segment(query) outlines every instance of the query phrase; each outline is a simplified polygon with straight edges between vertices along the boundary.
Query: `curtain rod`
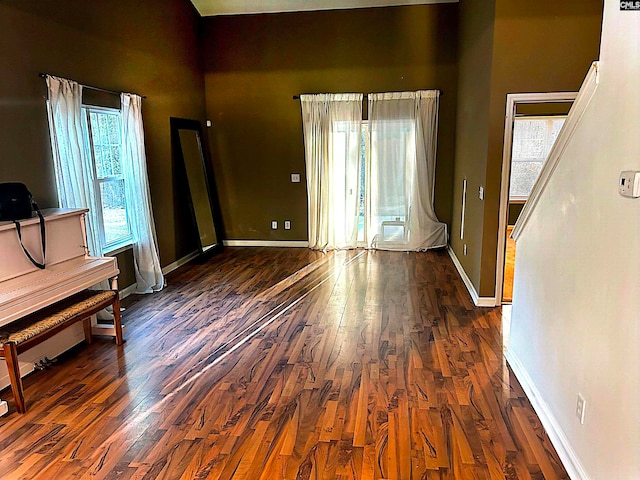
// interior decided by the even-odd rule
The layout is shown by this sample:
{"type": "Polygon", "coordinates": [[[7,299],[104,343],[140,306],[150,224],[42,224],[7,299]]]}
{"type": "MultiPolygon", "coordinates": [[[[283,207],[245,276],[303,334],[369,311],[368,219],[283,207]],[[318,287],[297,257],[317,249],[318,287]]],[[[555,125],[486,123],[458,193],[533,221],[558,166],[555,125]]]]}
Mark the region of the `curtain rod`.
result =
{"type": "MultiPolygon", "coordinates": [[[[301,94],[297,95],[293,95],[292,99],[294,100],[298,100],[300,99],[300,95],[303,95],[301,94]]],[[[443,96],[443,92],[441,90],[437,89],[431,89],[439,92],[440,96],[443,96]]],[[[368,94],[363,94],[365,98],[366,96],[367,98],[368,94]]]]}
{"type": "MultiPolygon", "coordinates": [[[[106,89],[89,85],[85,84],[79,84],[81,85],[85,88],[106,93],[118,95],[119,96],[122,92],[111,90],[106,89]]],[[[38,73],[41,78],[45,78],[51,74],[42,73],[38,73]]],[[[139,95],[142,99],[146,99],[147,97],[143,95],[139,95]]],[[[136,95],[138,94],[133,93],[136,95]]]]}

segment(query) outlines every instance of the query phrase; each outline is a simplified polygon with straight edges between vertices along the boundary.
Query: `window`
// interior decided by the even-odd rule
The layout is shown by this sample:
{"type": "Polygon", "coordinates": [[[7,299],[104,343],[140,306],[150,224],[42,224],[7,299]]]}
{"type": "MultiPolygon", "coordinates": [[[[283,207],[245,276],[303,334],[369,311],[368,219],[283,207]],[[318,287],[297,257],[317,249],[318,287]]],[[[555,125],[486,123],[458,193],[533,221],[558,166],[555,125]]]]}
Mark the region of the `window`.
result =
{"type": "Polygon", "coordinates": [[[364,120],[361,125],[360,151],[359,168],[359,191],[358,214],[358,227],[357,240],[359,246],[366,246],[365,225],[365,199],[366,160],[368,153],[368,149],[370,136],[369,131],[369,121],[364,120]]]}
{"type": "Polygon", "coordinates": [[[102,246],[105,251],[112,251],[132,241],[132,233],[129,225],[125,195],[125,180],[122,165],[121,117],[120,110],[97,107],[83,106],[86,145],[92,164],[94,183],[94,188],[97,208],[98,228],[100,234],[102,246]]]}
{"type": "Polygon", "coordinates": [[[410,209],[407,198],[409,186],[406,180],[412,176],[413,171],[407,171],[406,158],[409,152],[415,150],[415,133],[414,124],[409,120],[399,120],[378,120],[373,134],[377,148],[378,168],[367,172],[367,164],[371,162],[372,150],[372,135],[370,122],[365,120],[361,126],[361,142],[359,176],[359,184],[358,241],[361,246],[365,246],[367,237],[365,217],[366,196],[371,195],[376,199],[369,214],[379,226],[379,242],[400,244],[406,241],[406,230],[410,209]],[[367,176],[372,177],[367,187],[367,176]]]}
{"type": "Polygon", "coordinates": [[[530,194],[539,174],[564,123],[566,116],[555,117],[523,117],[514,119],[512,156],[509,197],[510,202],[526,201],[530,194]]]}

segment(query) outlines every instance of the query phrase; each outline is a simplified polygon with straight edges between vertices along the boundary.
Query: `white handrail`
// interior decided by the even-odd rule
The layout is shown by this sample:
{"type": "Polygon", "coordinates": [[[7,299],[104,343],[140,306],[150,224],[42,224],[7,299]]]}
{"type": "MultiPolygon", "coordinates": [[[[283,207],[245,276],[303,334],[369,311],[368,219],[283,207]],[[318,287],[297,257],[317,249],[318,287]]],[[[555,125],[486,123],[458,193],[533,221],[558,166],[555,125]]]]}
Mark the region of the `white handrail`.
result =
{"type": "Polygon", "coordinates": [[[530,217],[556,168],[559,163],[570,140],[585,111],[591,100],[599,82],[598,67],[598,62],[593,62],[583,82],[576,98],[570,110],[566,120],[533,187],[532,191],[517,220],[511,235],[516,241],[521,234],[527,224],[530,217]]]}

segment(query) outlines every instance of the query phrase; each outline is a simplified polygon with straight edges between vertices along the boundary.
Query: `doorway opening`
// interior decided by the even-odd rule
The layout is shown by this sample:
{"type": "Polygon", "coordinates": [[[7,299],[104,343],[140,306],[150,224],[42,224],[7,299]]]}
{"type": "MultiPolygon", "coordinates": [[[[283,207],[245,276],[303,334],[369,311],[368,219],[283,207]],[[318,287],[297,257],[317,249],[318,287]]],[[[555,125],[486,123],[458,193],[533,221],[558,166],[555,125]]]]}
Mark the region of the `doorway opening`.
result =
{"type": "Polygon", "coordinates": [[[577,93],[573,92],[508,94],[507,101],[503,157],[500,210],[496,272],[496,304],[510,304],[513,297],[513,282],[516,257],[516,246],[510,234],[534,186],[539,174],[560,131],[577,93]]]}

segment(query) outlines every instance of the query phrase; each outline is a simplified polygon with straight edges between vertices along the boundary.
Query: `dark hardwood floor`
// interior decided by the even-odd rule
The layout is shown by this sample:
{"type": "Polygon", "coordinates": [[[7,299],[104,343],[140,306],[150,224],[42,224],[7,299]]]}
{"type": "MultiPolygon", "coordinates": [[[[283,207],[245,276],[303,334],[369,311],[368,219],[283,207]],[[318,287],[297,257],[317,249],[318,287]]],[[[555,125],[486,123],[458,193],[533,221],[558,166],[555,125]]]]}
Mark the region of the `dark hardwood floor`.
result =
{"type": "Polygon", "coordinates": [[[117,348],[112,339],[99,339],[64,356],[54,368],[25,378],[26,415],[16,414],[9,389],[0,395],[9,401],[11,414],[0,418],[0,479],[18,479],[440,479],[568,479],[536,415],[503,358],[500,309],[475,308],[446,252],[406,253],[360,250],[325,254],[304,249],[229,248],[205,263],[186,266],[169,278],[169,287],[160,293],[125,301],[126,345],[117,348]]]}

